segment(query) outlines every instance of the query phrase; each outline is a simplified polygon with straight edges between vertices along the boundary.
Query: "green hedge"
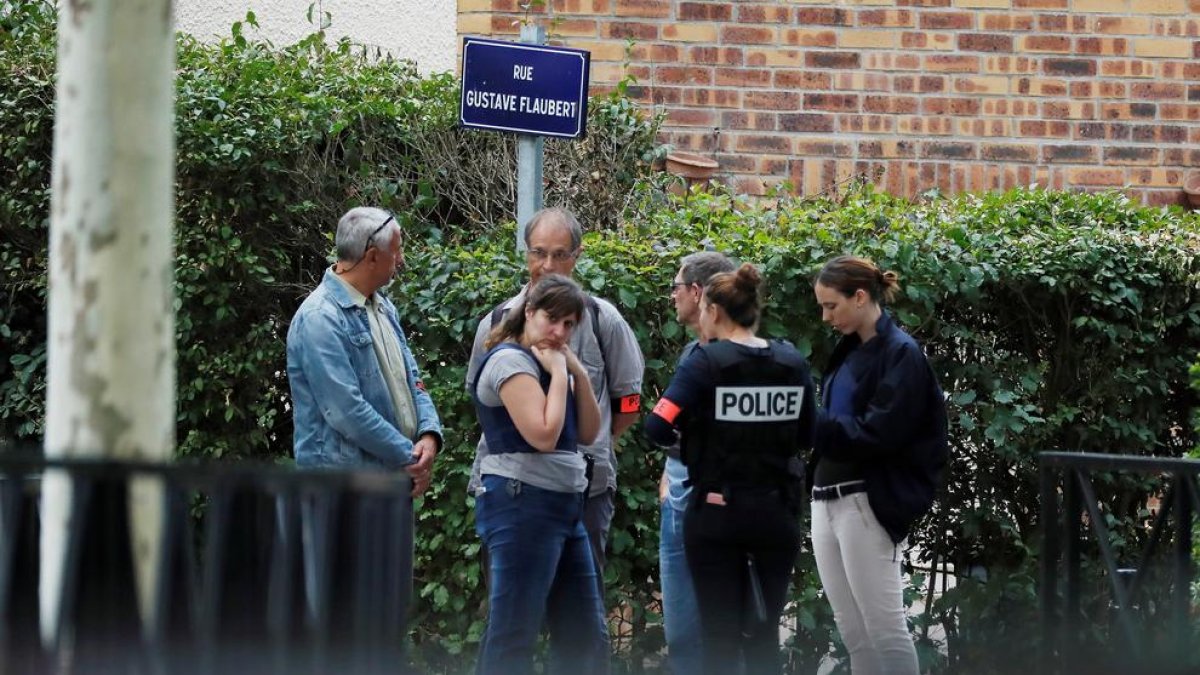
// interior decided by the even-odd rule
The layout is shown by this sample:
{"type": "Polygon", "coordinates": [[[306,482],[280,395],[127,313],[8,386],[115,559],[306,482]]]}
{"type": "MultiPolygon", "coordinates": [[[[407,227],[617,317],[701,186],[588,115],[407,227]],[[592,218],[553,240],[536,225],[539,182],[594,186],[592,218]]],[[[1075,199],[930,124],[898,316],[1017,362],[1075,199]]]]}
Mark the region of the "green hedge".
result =
{"type": "MultiPolygon", "coordinates": [[[[1070,449],[1178,456],[1194,445],[1188,367],[1200,342],[1200,225],[1179,211],[1139,209],[1121,196],[1029,191],[908,203],[858,186],[835,200],[748,201],[722,193],[672,197],[653,182],[628,190],[652,158],[655,124],[618,95],[593,101],[589,141],[550,146],[568,161],[548,166],[549,195],[591,216],[579,277],[592,291],[619,304],[647,355],[645,398],[652,405],[686,337],[674,320],[666,292],[680,256],[712,246],[764,267],[769,297],[763,332],[792,339],[821,367],[835,342],[811,298],[810,275],[828,257],[848,251],[871,256],[899,272],[905,291],[895,313],[926,346],[950,397],[953,464],[943,498],[912,536],[926,562],[931,558],[987,570],[986,581],[964,578],[912,627],[919,636],[927,619],[946,627],[948,659],[922,640],[922,659],[936,671],[1031,670],[1038,641],[1034,584],[1038,541],[1036,451],[1070,449]]],[[[476,318],[520,287],[523,265],[512,253],[504,137],[455,131],[446,124],[456,93],[449,77],[419,78],[409,66],[314,38],[280,49],[249,38],[251,20],[214,47],[181,36],[179,50],[177,244],[180,452],[189,455],[273,459],[291,453],[282,339],[290,316],[326,265],[334,220],[350,205],[376,202],[396,210],[409,232],[408,269],[392,290],[448,430],[436,484],[419,505],[416,654],[428,672],[465,672],[482,629],[482,595],[471,501],[464,491],[477,429],[461,382],[476,318]],[[468,196],[458,192],[465,171],[489,167],[468,196]],[[458,163],[435,164],[445,147],[457,148],[458,163]],[[483,152],[492,161],[463,164],[483,152]]],[[[48,2],[0,2],[0,186],[0,436],[37,440],[42,431],[45,388],[45,268],[53,93],[53,16],[48,2]]],[[[617,627],[622,669],[654,668],[663,641],[657,615],[657,485],[663,454],[642,441],[636,426],[623,443],[608,581],[610,606],[625,608],[617,627]]],[[[837,639],[807,548],[797,571],[791,617],[800,628],[788,646],[793,672],[809,672],[837,639]]],[[[1099,484],[1119,550],[1135,550],[1141,542],[1139,507],[1157,483],[1108,480],[1099,484]]]]}
{"type": "MultiPolygon", "coordinates": [[[[1036,649],[1011,650],[1014,639],[1031,646],[1038,644],[1035,581],[1039,537],[1036,452],[1051,449],[1180,456],[1192,445],[1189,417],[1196,396],[1188,387],[1188,367],[1200,337],[1200,224],[1178,212],[1142,209],[1116,194],[1092,195],[1029,191],[910,204],[860,187],[836,202],[789,199],[754,203],[724,194],[692,194],[679,200],[647,186],[620,231],[588,234],[577,272],[587,288],[618,303],[635,330],[647,356],[645,396],[649,405],[666,385],[685,336],[674,320],[667,294],[679,257],[707,245],[763,266],[769,293],[763,331],[795,341],[820,367],[835,343],[811,295],[811,274],[827,258],[847,250],[868,255],[900,273],[905,293],[894,312],[926,346],[949,396],[953,464],[943,497],[911,538],[921,549],[919,566],[932,559],[986,572],[986,582],[964,578],[912,627],[919,636],[925,619],[946,627],[948,660],[922,641],[923,658],[936,668],[964,672],[1033,668],[1036,649]]],[[[455,655],[478,637],[482,624],[477,549],[465,487],[477,429],[461,383],[475,319],[518,288],[523,274],[505,235],[464,246],[429,246],[409,256],[410,267],[423,273],[402,278],[394,289],[449,430],[439,483],[421,508],[422,531],[438,533],[418,542],[422,562],[418,640],[433,669],[461,667],[455,655]]],[[[664,457],[638,437],[636,427],[622,445],[609,581],[609,605],[633,608],[624,630],[630,668],[663,642],[656,624],[656,486],[664,457]]],[[[789,647],[799,672],[814,666],[835,637],[807,547],[796,575],[794,616],[803,628],[789,647]]],[[[1158,483],[1108,479],[1098,484],[1102,499],[1112,506],[1114,540],[1120,550],[1136,550],[1141,541],[1139,506],[1158,483]]]]}
{"type": "MultiPolygon", "coordinates": [[[[428,166],[437,141],[466,149],[486,148],[496,134],[473,134],[454,129],[458,84],[448,73],[421,79],[413,66],[343,42],[328,48],[320,32],[284,48],[253,38],[255,19],[251,13],[219,44],[205,44],[185,35],[179,36],[177,85],[176,288],[180,454],[191,456],[270,459],[290,454],[291,442],[283,348],[287,324],[299,302],[317,282],[331,252],[332,229],[339,216],[352,206],[366,203],[393,209],[412,240],[458,240],[495,230],[496,223],[462,223],[461,177],[428,166]]],[[[0,363],[0,437],[39,439],[44,416],[46,249],[54,96],[55,12],[49,0],[0,0],[0,175],[6,179],[0,190],[0,335],[7,349],[0,363]]],[[[585,211],[625,201],[634,181],[652,161],[658,120],[639,114],[628,99],[615,94],[590,101],[588,141],[582,144],[550,143],[555,152],[574,159],[547,165],[546,180],[572,207],[585,211]],[[579,183],[579,173],[611,175],[612,180],[579,183]]],[[[513,175],[502,161],[471,184],[472,194],[487,192],[513,175]]],[[[492,200],[497,213],[515,211],[510,195],[492,200]]]]}

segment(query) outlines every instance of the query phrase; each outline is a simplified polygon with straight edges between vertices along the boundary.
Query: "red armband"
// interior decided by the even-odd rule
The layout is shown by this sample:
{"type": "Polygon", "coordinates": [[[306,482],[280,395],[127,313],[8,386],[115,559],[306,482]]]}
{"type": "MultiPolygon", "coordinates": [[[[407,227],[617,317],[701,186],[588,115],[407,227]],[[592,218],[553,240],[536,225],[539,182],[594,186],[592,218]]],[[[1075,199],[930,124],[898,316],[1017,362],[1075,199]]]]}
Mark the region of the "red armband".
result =
{"type": "Polygon", "coordinates": [[[661,398],[652,411],[652,412],[659,416],[667,422],[673,424],[681,409],[678,405],[666,398],[661,398]]]}
{"type": "Polygon", "coordinates": [[[617,400],[616,410],[620,413],[638,413],[640,410],[640,394],[635,393],[622,397],[617,400]]]}

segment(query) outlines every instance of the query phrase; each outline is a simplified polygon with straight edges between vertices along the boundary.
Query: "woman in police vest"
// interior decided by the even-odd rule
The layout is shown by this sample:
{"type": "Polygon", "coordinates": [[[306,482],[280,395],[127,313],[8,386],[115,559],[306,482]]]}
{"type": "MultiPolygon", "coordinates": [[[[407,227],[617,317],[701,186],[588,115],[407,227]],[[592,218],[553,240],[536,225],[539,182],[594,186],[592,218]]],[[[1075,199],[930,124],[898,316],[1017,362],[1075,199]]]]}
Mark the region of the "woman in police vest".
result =
{"type": "Polygon", "coordinates": [[[855,673],[918,674],[918,662],[905,617],[900,559],[909,525],[930,507],[947,455],[947,426],[943,393],[918,343],[897,326],[882,304],[891,302],[898,290],[897,274],[880,270],[871,260],[845,255],[825,263],[813,286],[825,322],[843,335],[825,371],[811,471],[812,489],[812,539],[817,569],[855,673]]]}
{"type": "Polygon", "coordinates": [[[706,673],[735,673],[744,662],[747,674],[780,672],[778,623],[800,541],[799,508],[802,500],[803,472],[801,457],[811,448],[815,402],[808,363],[790,343],[756,337],[755,330],[760,317],[760,274],[754,266],[744,263],[737,271],[715,275],[706,283],[700,309],[699,328],[707,343],[699,346],[684,360],[646,423],[646,435],[658,445],[670,445],[681,432],[681,452],[693,491],[684,526],[685,552],[697,593],[706,673]]]}
{"type": "Polygon", "coordinates": [[[587,487],[586,462],[576,446],[592,442],[599,430],[600,412],[586,371],[567,343],[585,308],[586,296],[571,279],[550,273],[529,290],[525,303],[517,305],[489,335],[472,394],[489,451],[481,464],[482,488],[476,495],[476,529],[488,551],[490,574],[488,623],[479,654],[478,674],[532,673],[535,645],[543,624],[549,628],[551,639],[549,672],[591,673],[608,659],[604,651],[606,628],[593,561],[582,519],[587,487]]]}

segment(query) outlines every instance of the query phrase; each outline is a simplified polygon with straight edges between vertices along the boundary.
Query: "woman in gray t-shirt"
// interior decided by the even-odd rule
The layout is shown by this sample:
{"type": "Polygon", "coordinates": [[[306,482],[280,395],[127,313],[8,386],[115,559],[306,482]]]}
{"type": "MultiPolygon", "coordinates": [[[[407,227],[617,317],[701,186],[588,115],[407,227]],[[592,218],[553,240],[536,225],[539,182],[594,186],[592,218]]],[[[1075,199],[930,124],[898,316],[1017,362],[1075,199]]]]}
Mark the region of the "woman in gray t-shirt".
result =
{"type": "Polygon", "coordinates": [[[585,369],[566,345],[585,308],[586,297],[574,281],[559,275],[546,275],[489,335],[472,394],[489,451],[481,466],[482,486],[476,497],[476,528],[488,552],[490,578],[488,624],[479,655],[479,674],[532,672],[534,648],[543,623],[551,633],[549,673],[571,669],[587,674],[607,659],[604,616],[589,545],[582,518],[587,489],[586,465],[577,445],[592,442],[600,429],[600,411],[585,369]]]}

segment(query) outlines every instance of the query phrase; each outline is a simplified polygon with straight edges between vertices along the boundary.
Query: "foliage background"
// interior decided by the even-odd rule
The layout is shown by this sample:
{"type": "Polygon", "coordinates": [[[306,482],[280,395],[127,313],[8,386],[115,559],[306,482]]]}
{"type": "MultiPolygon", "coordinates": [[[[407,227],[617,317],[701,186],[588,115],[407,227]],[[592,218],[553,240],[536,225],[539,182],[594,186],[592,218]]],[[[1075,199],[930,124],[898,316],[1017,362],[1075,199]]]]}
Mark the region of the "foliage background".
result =
{"type": "MultiPolygon", "coordinates": [[[[708,246],[760,264],[768,281],[764,333],[793,340],[820,368],[834,344],[810,296],[810,276],[826,258],[848,251],[870,256],[899,273],[905,292],[894,313],[924,344],[950,397],[953,466],[937,509],[913,532],[910,562],[917,570],[948,561],[963,576],[912,624],[925,664],[936,672],[1015,672],[1036,666],[1037,451],[1055,449],[1179,456],[1195,444],[1188,370],[1200,339],[1200,226],[1193,215],[1139,208],[1119,194],[1086,195],[1029,191],[904,202],[859,185],[825,199],[774,198],[750,202],[719,190],[674,196],[647,169],[655,157],[656,118],[638,111],[619,91],[592,102],[586,143],[548,142],[547,199],[579,210],[589,229],[577,275],[592,292],[616,302],[632,325],[647,356],[646,401],[653,404],[686,337],[674,320],[666,294],[679,257],[708,246]],[[945,638],[925,637],[932,626],[944,630],[945,638]]],[[[513,251],[511,138],[454,130],[455,84],[448,75],[420,79],[411,67],[343,43],[327,48],[319,32],[299,44],[279,48],[254,38],[252,14],[217,46],[179,39],[177,214],[176,228],[180,455],[280,461],[292,447],[282,340],[291,315],[327,263],[333,222],[349,206],[371,202],[394,210],[408,231],[408,270],[391,288],[448,431],[435,486],[418,507],[418,604],[413,621],[416,658],[427,672],[466,672],[482,629],[482,597],[472,504],[464,491],[477,430],[462,381],[476,318],[519,289],[524,271],[513,251]]],[[[0,437],[39,439],[44,410],[46,246],[53,102],[53,11],[46,1],[0,2],[0,312],[0,437]]],[[[657,614],[657,482],[663,458],[633,429],[621,444],[619,495],[606,577],[621,671],[656,669],[663,640],[657,614]]],[[[788,671],[809,672],[838,641],[807,549],[795,573],[788,671]]],[[[1137,551],[1146,499],[1159,485],[1111,478],[1099,484],[1119,551],[1137,551]]],[[[1086,603],[1105,622],[1099,589],[1086,603]]],[[[927,592],[918,572],[908,600],[927,592]]]]}

